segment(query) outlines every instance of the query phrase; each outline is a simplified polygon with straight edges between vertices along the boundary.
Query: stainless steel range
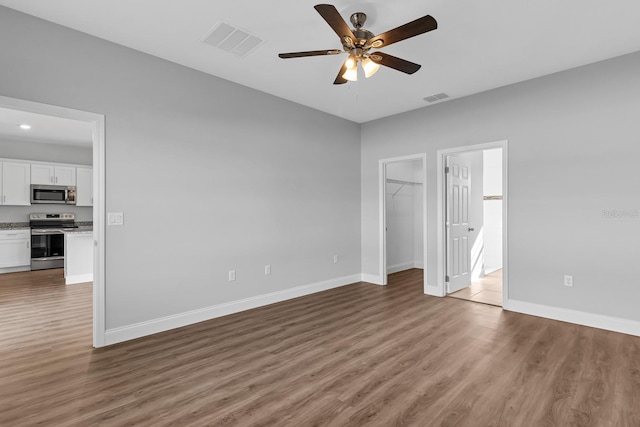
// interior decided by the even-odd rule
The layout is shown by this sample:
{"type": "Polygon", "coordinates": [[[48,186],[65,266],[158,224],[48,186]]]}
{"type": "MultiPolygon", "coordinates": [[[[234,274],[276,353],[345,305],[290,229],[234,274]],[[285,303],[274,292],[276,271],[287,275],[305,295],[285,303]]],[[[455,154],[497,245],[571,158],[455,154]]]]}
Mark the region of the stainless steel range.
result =
{"type": "Polygon", "coordinates": [[[29,214],[31,233],[31,270],[36,270],[58,268],[64,268],[64,231],[70,231],[77,227],[75,224],[75,213],[69,213],[51,214],[41,213],[33,213],[29,214]]]}

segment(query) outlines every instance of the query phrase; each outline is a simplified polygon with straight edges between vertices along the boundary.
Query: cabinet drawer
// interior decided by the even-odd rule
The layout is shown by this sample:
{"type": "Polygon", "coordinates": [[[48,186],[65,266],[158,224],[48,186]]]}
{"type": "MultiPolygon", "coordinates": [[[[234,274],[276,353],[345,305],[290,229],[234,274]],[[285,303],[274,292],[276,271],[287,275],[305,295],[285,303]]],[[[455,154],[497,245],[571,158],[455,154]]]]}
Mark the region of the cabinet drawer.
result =
{"type": "Polygon", "coordinates": [[[9,239],[30,239],[30,230],[26,229],[24,230],[0,230],[0,240],[9,239]]]}
{"type": "Polygon", "coordinates": [[[0,268],[6,268],[26,266],[30,265],[30,255],[31,251],[30,246],[30,230],[4,230],[0,232],[0,268]]]}

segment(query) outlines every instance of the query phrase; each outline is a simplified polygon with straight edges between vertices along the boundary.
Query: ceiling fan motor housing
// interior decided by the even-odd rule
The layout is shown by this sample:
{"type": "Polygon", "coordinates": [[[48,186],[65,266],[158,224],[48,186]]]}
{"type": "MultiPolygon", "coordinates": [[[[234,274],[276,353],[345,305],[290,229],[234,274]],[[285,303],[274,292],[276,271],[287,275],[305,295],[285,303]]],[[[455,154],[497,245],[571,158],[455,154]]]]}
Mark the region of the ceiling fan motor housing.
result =
{"type": "Polygon", "coordinates": [[[351,41],[350,38],[346,39],[343,39],[343,46],[344,50],[357,57],[361,57],[368,52],[369,48],[364,48],[367,44],[368,40],[376,36],[371,32],[362,28],[367,18],[366,13],[358,12],[351,15],[350,20],[354,27],[352,30],[353,35],[355,36],[355,40],[351,41]]]}
{"type": "Polygon", "coordinates": [[[356,29],[363,27],[365,22],[366,22],[367,16],[365,13],[361,12],[357,12],[353,14],[352,14],[350,18],[350,20],[353,25],[356,29]]]}

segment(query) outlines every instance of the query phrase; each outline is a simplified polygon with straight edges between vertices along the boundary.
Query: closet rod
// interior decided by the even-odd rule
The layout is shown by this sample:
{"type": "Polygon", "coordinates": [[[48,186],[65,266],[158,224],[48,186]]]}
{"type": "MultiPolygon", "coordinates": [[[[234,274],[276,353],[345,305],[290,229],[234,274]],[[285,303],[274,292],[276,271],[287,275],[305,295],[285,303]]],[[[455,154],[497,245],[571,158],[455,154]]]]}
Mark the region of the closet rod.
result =
{"type": "Polygon", "coordinates": [[[418,182],[414,182],[402,180],[387,178],[386,181],[388,183],[406,185],[422,185],[422,183],[418,182]]]}

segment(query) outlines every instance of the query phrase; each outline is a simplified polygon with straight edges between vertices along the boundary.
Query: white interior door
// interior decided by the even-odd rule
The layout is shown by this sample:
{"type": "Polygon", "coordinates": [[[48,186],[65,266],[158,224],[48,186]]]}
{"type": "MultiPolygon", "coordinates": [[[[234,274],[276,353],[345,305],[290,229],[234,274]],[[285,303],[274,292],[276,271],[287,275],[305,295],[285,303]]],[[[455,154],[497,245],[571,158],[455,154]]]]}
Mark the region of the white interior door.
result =
{"type": "Polygon", "coordinates": [[[452,293],[471,285],[471,246],[470,235],[474,230],[470,226],[469,216],[470,208],[471,173],[470,162],[462,157],[450,155],[446,157],[446,222],[447,260],[446,264],[447,270],[447,292],[452,293]]]}

